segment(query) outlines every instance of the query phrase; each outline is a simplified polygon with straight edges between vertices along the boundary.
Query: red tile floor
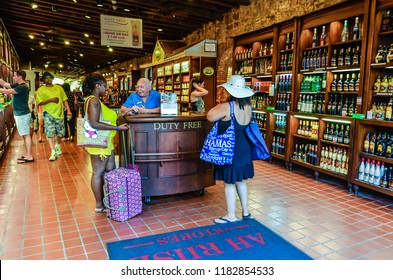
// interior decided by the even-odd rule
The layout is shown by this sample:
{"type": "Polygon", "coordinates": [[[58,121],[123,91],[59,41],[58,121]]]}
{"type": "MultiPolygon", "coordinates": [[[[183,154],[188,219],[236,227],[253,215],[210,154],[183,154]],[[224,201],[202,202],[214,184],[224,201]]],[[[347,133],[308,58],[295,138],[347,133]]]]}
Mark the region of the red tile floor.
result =
{"type": "MultiPolygon", "coordinates": [[[[57,161],[49,162],[50,151],[48,142],[38,143],[34,137],[33,154],[36,162],[24,164],[16,164],[16,159],[23,154],[23,141],[16,133],[9,149],[0,164],[0,225],[1,229],[0,242],[0,259],[15,260],[45,259],[102,260],[108,259],[105,243],[114,241],[213,224],[213,218],[225,215],[225,203],[222,181],[206,189],[204,197],[194,193],[160,197],[153,197],[149,205],[144,204],[142,214],[124,223],[112,221],[103,214],[94,213],[94,199],[89,186],[91,171],[89,157],[82,148],[77,147],[75,142],[66,142],[62,144],[63,154],[57,161]]],[[[357,260],[361,259],[388,260],[393,259],[393,198],[362,189],[359,198],[347,192],[345,183],[321,175],[319,182],[314,180],[311,171],[294,166],[293,171],[287,171],[279,160],[272,163],[264,162],[255,162],[256,177],[249,181],[249,196],[251,211],[254,217],[315,259],[324,260],[357,260]]]]}

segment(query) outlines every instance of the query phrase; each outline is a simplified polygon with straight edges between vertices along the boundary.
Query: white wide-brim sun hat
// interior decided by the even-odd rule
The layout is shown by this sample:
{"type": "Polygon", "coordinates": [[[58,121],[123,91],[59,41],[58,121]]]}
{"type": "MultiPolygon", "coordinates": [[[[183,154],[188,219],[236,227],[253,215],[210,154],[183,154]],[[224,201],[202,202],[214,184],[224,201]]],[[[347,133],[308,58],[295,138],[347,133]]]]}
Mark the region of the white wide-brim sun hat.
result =
{"type": "Polygon", "coordinates": [[[247,86],[246,87],[246,82],[243,76],[237,75],[232,75],[229,80],[229,81],[225,83],[218,86],[216,87],[224,87],[229,93],[231,95],[236,98],[243,98],[252,96],[254,93],[252,89],[247,86]]]}

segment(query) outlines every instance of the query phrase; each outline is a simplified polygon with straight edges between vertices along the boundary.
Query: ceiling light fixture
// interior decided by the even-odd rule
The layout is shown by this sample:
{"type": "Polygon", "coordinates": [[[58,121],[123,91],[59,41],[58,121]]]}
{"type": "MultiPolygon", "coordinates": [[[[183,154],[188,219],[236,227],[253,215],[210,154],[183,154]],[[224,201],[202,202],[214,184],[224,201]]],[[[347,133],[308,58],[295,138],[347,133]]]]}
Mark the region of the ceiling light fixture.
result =
{"type": "Polygon", "coordinates": [[[86,11],[85,18],[87,19],[91,19],[91,17],[89,13],[87,12],[86,11]]]}
{"type": "Polygon", "coordinates": [[[117,1],[113,0],[110,2],[114,5],[112,5],[112,9],[116,11],[117,9],[117,5],[116,7],[117,1]]]}
{"type": "Polygon", "coordinates": [[[94,45],[94,41],[90,41],[90,45],[94,45]]]}
{"type": "Polygon", "coordinates": [[[31,35],[28,35],[30,39],[34,39],[34,35],[33,34],[29,34],[31,35]]]}
{"type": "Polygon", "coordinates": [[[99,7],[103,7],[104,5],[103,4],[103,0],[97,0],[97,6],[99,7]]]}
{"type": "Polygon", "coordinates": [[[66,46],[67,45],[70,45],[70,42],[69,41],[65,41],[66,46]]]}
{"type": "Polygon", "coordinates": [[[90,35],[86,33],[85,32],[84,37],[88,38],[89,36],[90,35]]]}
{"type": "Polygon", "coordinates": [[[38,4],[34,2],[31,3],[31,8],[34,9],[38,8],[38,4]]]}
{"type": "Polygon", "coordinates": [[[158,28],[157,30],[158,32],[162,32],[164,30],[162,28],[158,28]]]}
{"type": "Polygon", "coordinates": [[[124,8],[125,13],[126,12],[130,12],[132,10],[129,8],[124,8]]]}

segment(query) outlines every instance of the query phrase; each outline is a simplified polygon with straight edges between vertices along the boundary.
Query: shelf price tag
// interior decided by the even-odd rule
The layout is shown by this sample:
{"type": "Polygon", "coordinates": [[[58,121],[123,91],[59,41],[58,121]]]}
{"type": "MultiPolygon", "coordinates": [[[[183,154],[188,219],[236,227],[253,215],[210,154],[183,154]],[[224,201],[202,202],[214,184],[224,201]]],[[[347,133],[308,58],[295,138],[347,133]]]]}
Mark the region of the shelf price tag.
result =
{"type": "Polygon", "coordinates": [[[365,114],[354,114],[353,113],[352,118],[359,119],[365,119],[365,114]]]}

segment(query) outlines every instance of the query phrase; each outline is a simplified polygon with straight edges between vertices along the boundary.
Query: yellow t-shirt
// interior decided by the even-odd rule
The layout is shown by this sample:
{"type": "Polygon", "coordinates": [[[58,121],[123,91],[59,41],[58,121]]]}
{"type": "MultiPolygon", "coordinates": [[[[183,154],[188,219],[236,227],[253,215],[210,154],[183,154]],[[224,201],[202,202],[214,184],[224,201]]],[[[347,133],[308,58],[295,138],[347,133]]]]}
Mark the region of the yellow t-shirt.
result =
{"type": "Polygon", "coordinates": [[[45,100],[55,97],[56,97],[60,98],[58,103],[52,102],[50,102],[44,105],[42,105],[43,111],[44,112],[48,113],[55,118],[59,119],[63,119],[64,117],[64,109],[63,102],[67,100],[69,100],[68,99],[62,87],[58,85],[54,85],[50,87],[44,85],[39,88],[37,92],[36,100],[36,104],[38,104],[45,100]]]}
{"type": "MultiPolygon", "coordinates": [[[[110,133],[108,144],[108,148],[85,147],[86,151],[91,155],[111,155],[112,151],[113,149],[114,151],[113,139],[115,136],[117,132],[116,130],[111,130],[110,133]]],[[[113,125],[116,126],[117,119],[117,115],[113,110],[109,108],[100,101],[103,120],[109,122],[113,125]]],[[[85,102],[87,102],[87,101],[92,98],[87,98],[85,102]]]]}

